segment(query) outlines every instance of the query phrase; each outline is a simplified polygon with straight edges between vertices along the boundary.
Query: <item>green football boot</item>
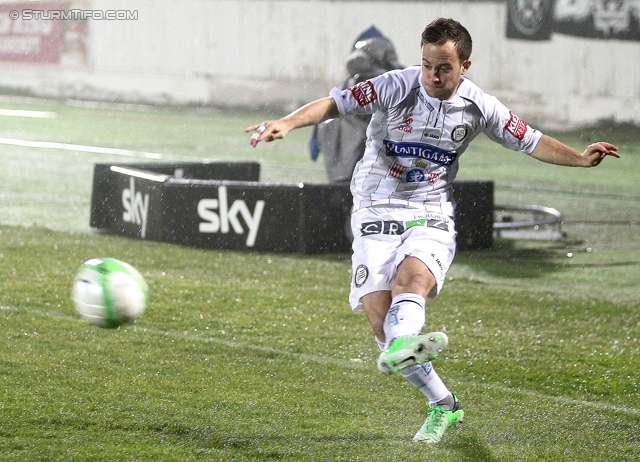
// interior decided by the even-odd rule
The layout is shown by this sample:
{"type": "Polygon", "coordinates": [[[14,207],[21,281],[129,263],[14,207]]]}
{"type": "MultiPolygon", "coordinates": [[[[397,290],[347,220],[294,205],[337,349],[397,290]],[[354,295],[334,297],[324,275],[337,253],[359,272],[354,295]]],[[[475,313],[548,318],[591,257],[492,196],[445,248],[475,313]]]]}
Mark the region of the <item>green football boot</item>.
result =
{"type": "Polygon", "coordinates": [[[443,406],[433,405],[429,406],[429,414],[424,424],[416,434],[413,439],[414,442],[423,442],[429,444],[436,444],[441,440],[447,428],[450,426],[463,421],[464,412],[458,399],[453,394],[454,402],[454,407],[450,410],[445,410],[443,406]]]}
{"type": "Polygon", "coordinates": [[[381,353],[377,361],[378,370],[386,374],[392,374],[412,365],[421,364],[436,359],[439,355],[448,346],[448,338],[446,334],[442,332],[434,332],[423,335],[411,335],[401,336],[395,339],[387,349],[387,350],[381,353]]]}

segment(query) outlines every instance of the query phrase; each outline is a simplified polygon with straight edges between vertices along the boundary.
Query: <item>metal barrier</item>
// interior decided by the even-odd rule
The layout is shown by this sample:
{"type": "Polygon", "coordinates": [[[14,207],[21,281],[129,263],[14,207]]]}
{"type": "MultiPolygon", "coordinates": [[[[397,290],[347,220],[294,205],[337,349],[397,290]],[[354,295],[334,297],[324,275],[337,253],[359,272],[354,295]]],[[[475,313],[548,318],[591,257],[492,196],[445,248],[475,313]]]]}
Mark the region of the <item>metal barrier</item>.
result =
{"type": "Polygon", "coordinates": [[[561,227],[563,218],[560,212],[553,208],[535,205],[495,205],[494,210],[494,216],[493,231],[496,236],[502,238],[520,239],[543,240],[559,240],[565,237],[561,227]]]}

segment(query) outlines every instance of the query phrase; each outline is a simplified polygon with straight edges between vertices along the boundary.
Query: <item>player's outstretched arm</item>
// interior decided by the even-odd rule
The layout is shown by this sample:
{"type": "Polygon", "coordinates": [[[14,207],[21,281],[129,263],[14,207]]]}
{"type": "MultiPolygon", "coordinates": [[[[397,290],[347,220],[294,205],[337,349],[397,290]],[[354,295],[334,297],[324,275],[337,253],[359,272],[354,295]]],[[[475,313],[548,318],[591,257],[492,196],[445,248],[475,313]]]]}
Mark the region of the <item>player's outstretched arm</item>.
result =
{"type": "Polygon", "coordinates": [[[566,166],[587,167],[594,167],[600,164],[606,156],[621,157],[616,146],[607,142],[598,142],[589,145],[583,153],[576,150],[547,135],[543,135],[539,141],[531,156],[537,159],[548,163],[566,166]]]}
{"type": "Polygon", "coordinates": [[[309,103],[286,116],[278,120],[267,121],[246,128],[245,132],[250,132],[255,131],[250,140],[250,144],[255,148],[260,141],[268,142],[283,138],[292,130],[303,127],[318,124],[326,120],[339,117],[339,112],[334,99],[330,97],[326,97],[309,103]]]}

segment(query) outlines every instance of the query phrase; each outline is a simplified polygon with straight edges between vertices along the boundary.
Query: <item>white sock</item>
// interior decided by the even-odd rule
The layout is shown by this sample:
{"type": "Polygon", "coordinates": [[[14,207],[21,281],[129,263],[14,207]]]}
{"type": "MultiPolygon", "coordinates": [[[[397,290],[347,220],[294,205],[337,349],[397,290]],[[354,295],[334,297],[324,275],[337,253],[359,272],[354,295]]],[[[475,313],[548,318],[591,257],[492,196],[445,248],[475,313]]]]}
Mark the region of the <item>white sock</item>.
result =
{"type": "Polygon", "coordinates": [[[420,332],[425,323],[425,300],[422,296],[412,293],[397,294],[392,300],[391,306],[383,324],[386,344],[387,347],[395,338],[405,335],[414,335],[420,332]]]}
{"type": "Polygon", "coordinates": [[[400,371],[401,375],[428,398],[430,404],[443,404],[442,401],[446,401],[452,395],[443,382],[435,370],[432,366],[431,362],[427,362],[420,365],[414,365],[406,368],[400,371]]]}

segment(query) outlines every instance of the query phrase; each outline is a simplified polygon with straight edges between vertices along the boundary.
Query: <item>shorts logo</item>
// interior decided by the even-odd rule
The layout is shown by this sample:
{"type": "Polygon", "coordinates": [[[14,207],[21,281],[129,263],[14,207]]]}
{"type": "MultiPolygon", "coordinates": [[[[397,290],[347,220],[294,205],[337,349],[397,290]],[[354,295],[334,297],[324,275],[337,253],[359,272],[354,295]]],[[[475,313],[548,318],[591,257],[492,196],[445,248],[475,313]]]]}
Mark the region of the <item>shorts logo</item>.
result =
{"type": "Polygon", "coordinates": [[[437,258],[435,254],[432,253],[431,255],[434,259],[434,260],[440,269],[442,273],[443,270],[444,271],[443,265],[442,265],[441,261],[437,258]]]}
{"type": "Polygon", "coordinates": [[[414,227],[424,227],[438,229],[449,233],[449,226],[448,222],[442,219],[424,218],[404,222],[398,221],[377,221],[362,223],[361,228],[361,236],[378,235],[378,234],[389,235],[401,235],[407,230],[414,227]]]}
{"type": "Polygon", "coordinates": [[[527,130],[527,125],[524,121],[510,111],[510,119],[507,123],[504,128],[516,138],[520,140],[523,140],[527,130]]]}
{"type": "Polygon", "coordinates": [[[372,222],[362,223],[361,228],[361,235],[364,236],[381,234],[390,235],[400,235],[404,233],[405,229],[403,222],[399,221],[376,221],[372,222]]]}
{"type": "Polygon", "coordinates": [[[355,287],[360,288],[366,281],[368,277],[369,271],[368,273],[368,268],[364,265],[359,265],[356,269],[355,273],[354,280],[355,287]]]}
{"type": "Polygon", "coordinates": [[[452,134],[452,140],[455,142],[461,142],[467,136],[468,132],[468,128],[464,125],[458,125],[453,129],[452,134]]]}
{"type": "Polygon", "coordinates": [[[349,88],[357,102],[358,102],[359,106],[365,106],[377,100],[377,94],[373,85],[370,81],[363,81],[349,88]]]}

